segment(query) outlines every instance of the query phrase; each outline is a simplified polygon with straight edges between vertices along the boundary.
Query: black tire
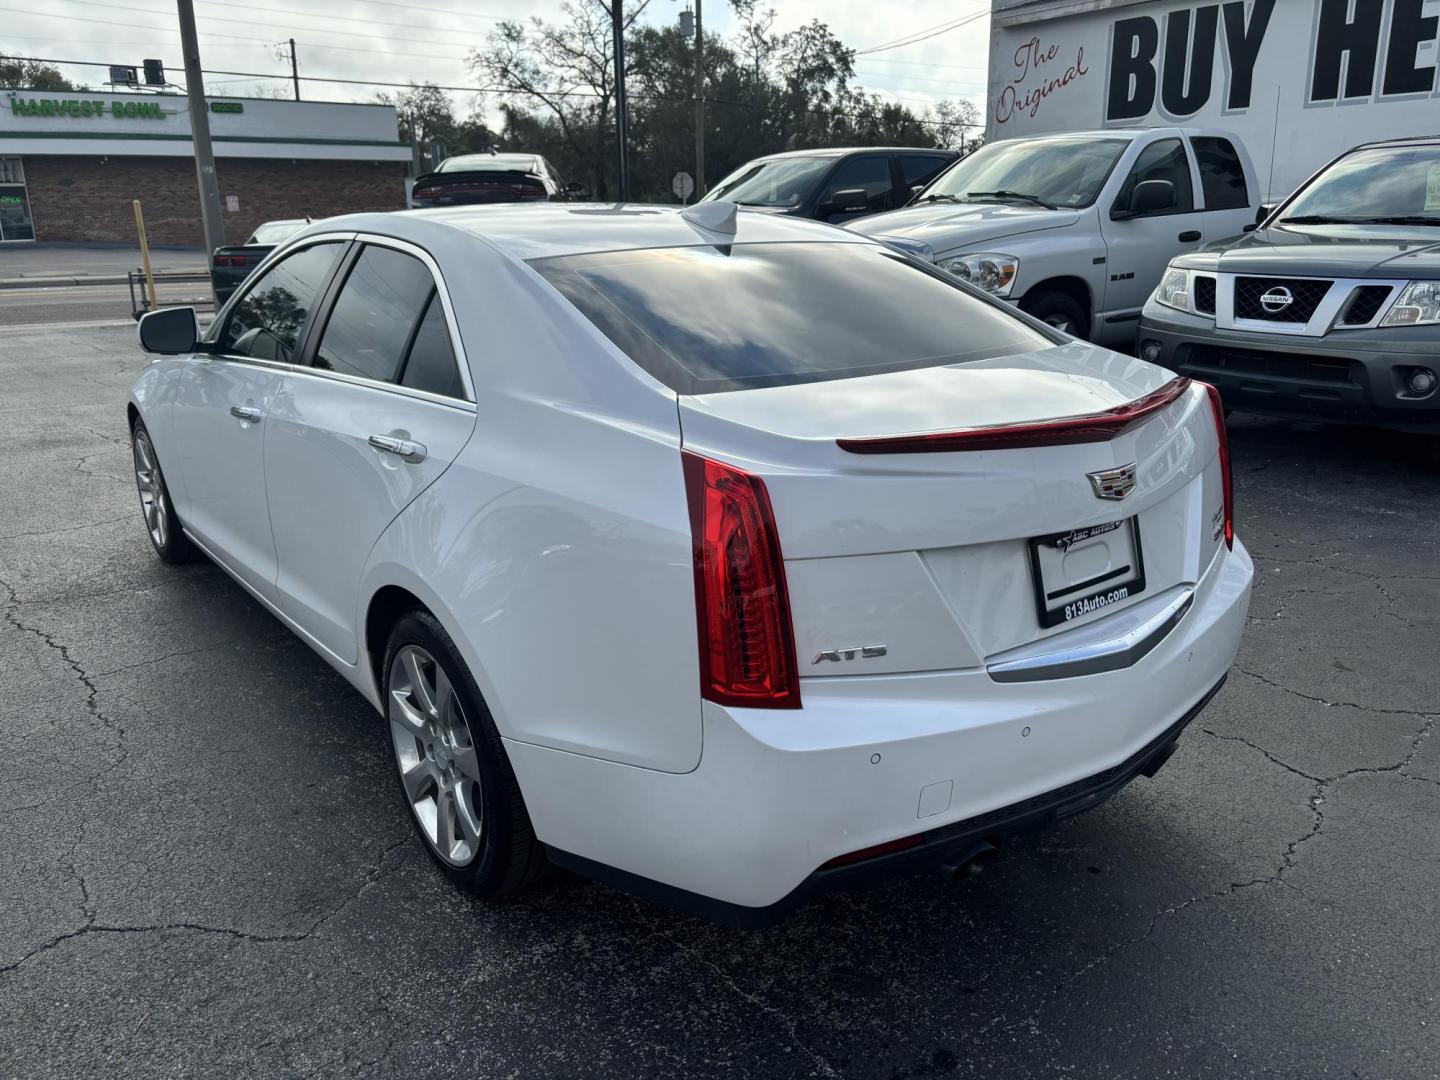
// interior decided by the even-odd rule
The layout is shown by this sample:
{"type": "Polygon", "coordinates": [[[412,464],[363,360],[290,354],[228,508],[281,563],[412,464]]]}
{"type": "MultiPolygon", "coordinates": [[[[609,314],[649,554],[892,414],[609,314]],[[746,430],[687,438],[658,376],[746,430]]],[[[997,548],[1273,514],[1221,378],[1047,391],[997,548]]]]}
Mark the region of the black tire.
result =
{"type": "Polygon", "coordinates": [[[198,551],[186,535],[173,505],[158,457],[144,422],[137,415],[131,429],[132,458],[146,531],[159,558],[166,563],[177,564],[192,561],[198,557],[198,551]]]}
{"type": "Polygon", "coordinates": [[[1029,294],[1021,300],[1020,307],[1030,315],[1077,338],[1088,339],[1091,329],[1089,316],[1075,299],[1066,293],[1054,291],[1043,291],[1029,294]]]}
{"type": "MultiPolygon", "coordinates": [[[[391,747],[399,796],[432,860],[457,888],[481,897],[500,897],[522,890],[540,876],[546,865],[544,850],[534,835],[524,800],[494,722],[474,680],[448,633],[427,610],[415,610],[401,617],[390,632],[385,651],[382,700],[386,710],[387,741],[391,747]],[[420,649],[442,669],[461,711],[459,720],[468,731],[478,773],[479,839],[468,859],[459,861],[443,857],[405,786],[393,713],[392,684],[399,655],[408,645],[420,649]]],[[[431,795],[436,807],[440,797],[431,795]]]]}

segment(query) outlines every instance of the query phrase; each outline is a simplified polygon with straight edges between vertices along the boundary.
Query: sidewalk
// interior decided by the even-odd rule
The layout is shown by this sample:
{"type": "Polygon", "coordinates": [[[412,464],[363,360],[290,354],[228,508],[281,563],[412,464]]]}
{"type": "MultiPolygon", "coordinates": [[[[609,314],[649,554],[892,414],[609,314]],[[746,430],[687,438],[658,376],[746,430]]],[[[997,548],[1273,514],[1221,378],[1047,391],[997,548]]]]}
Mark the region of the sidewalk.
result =
{"type": "MultiPolygon", "coordinates": [[[[0,289],[52,286],[100,285],[125,284],[127,272],[141,267],[141,255],[138,247],[74,243],[7,245],[0,248],[0,289]]],[[[207,273],[210,266],[204,248],[167,248],[151,248],[151,260],[153,272],[207,273]]]]}

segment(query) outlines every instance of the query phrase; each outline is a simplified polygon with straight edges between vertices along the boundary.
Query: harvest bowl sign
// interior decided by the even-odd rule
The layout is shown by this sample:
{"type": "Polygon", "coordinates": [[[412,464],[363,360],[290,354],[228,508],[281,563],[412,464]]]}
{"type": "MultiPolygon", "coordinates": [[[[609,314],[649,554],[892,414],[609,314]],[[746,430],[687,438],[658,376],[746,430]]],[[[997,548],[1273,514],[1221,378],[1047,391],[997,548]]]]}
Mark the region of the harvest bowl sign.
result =
{"type": "Polygon", "coordinates": [[[174,112],[163,109],[159,101],[116,100],[108,102],[100,100],[68,98],[23,98],[18,96],[10,98],[10,111],[13,116],[83,119],[108,115],[118,119],[144,119],[165,120],[174,112]]]}

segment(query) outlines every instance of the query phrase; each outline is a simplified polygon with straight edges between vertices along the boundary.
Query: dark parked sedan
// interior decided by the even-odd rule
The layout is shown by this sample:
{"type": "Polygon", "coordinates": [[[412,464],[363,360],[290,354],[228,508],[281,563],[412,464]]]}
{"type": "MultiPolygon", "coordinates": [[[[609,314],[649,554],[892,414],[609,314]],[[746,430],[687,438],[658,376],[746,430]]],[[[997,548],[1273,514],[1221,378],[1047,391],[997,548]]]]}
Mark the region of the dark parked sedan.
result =
{"type": "Polygon", "coordinates": [[[1175,259],[1144,309],[1137,338],[1141,357],[1217,385],[1230,408],[1273,415],[1371,424],[1434,435],[1431,446],[1440,465],[1440,233],[1440,136],[1362,145],[1332,161],[1250,232],[1175,259]]]}
{"type": "Polygon", "coordinates": [[[818,149],[775,154],[750,161],[721,180],[701,201],[727,200],[751,208],[838,223],[906,205],[912,195],[961,156],[955,151],[939,149],[867,147],[818,149]]]}

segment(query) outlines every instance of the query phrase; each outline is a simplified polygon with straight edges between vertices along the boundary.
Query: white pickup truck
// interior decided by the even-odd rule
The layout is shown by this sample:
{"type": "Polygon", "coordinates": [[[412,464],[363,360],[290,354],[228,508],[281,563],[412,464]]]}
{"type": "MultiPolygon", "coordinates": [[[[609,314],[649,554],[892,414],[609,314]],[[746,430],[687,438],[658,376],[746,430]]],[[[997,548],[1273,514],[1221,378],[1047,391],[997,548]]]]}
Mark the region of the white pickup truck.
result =
{"type": "Polygon", "coordinates": [[[894,238],[912,250],[922,244],[938,264],[1067,333],[1108,345],[1132,346],[1141,309],[1176,254],[1240,232],[1255,222],[1261,192],[1248,154],[1234,134],[1212,129],[1158,128],[1139,130],[1116,129],[993,142],[956,163],[919,192],[907,208],[858,219],[845,227],[879,238],[894,238]]]}

